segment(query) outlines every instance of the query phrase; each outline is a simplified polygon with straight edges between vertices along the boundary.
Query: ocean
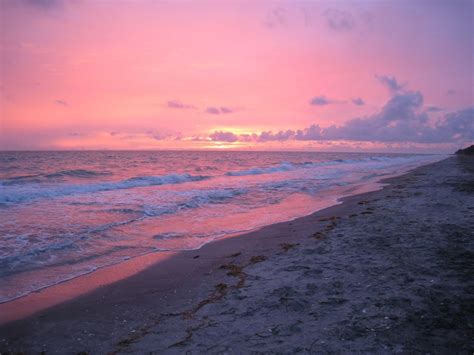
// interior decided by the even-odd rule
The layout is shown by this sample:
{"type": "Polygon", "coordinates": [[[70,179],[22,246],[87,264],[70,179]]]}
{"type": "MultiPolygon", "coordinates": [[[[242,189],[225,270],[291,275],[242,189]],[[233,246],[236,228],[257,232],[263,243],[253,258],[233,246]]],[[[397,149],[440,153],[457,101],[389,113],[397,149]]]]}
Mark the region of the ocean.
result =
{"type": "Polygon", "coordinates": [[[240,234],[270,224],[300,217],[337,203],[340,198],[380,187],[377,181],[444,158],[439,155],[297,152],[163,151],[73,151],[67,152],[0,152],[0,304],[44,288],[147,253],[198,249],[205,244],[222,237],[240,234]]]}

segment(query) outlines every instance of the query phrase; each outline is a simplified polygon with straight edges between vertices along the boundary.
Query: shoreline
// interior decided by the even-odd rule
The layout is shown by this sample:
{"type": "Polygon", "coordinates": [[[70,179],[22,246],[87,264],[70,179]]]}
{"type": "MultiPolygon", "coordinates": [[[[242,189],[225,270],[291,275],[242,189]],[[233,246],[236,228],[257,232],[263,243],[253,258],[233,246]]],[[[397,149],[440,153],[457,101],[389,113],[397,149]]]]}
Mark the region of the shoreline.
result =
{"type": "MultiPolygon", "coordinates": [[[[55,284],[42,287],[28,293],[0,303],[0,327],[14,321],[19,321],[50,308],[86,295],[99,288],[127,279],[172,257],[178,257],[182,253],[191,253],[199,251],[205,246],[231,238],[248,238],[265,228],[286,223],[292,223],[319,213],[327,209],[343,205],[350,198],[357,198],[361,195],[382,190],[388,184],[390,180],[404,175],[418,168],[405,167],[402,172],[390,175],[368,184],[357,184],[343,190],[342,197],[336,198],[331,201],[326,198],[321,201],[321,205],[314,211],[307,214],[271,224],[259,226],[234,234],[219,237],[195,249],[172,251],[151,251],[135,257],[109,265],[104,266],[89,272],[63,280],[55,284]]],[[[433,164],[429,163],[421,166],[433,164]]]]}
{"type": "Polygon", "coordinates": [[[155,266],[161,262],[173,257],[178,257],[182,254],[198,252],[205,247],[232,238],[250,238],[261,230],[268,227],[283,224],[293,223],[328,209],[340,206],[345,203],[346,199],[355,198],[360,195],[381,190],[385,184],[378,181],[368,191],[342,197],[334,201],[330,206],[321,208],[310,214],[279,222],[254,228],[244,232],[218,238],[196,249],[175,251],[163,251],[151,252],[117,263],[99,268],[93,271],[39,289],[13,299],[0,303],[0,327],[32,316],[39,312],[46,311],[50,308],[86,295],[98,289],[126,279],[155,266]]]}
{"type": "MultiPolygon", "coordinates": [[[[180,252],[176,255],[172,255],[157,263],[153,261],[139,272],[47,309],[23,319],[3,324],[0,328],[0,349],[46,351],[54,353],[63,349],[76,352],[86,350],[95,352],[122,351],[143,343],[143,339],[149,336],[166,315],[179,313],[190,309],[199,312],[207,306],[222,299],[235,286],[227,286],[229,291],[215,290],[215,285],[232,285],[233,278],[238,277],[243,284],[249,276],[240,269],[226,273],[221,266],[242,264],[249,268],[258,267],[265,264],[265,260],[280,255],[288,256],[298,245],[306,243],[308,237],[325,242],[324,235],[330,232],[341,218],[350,220],[354,214],[364,215],[366,200],[380,198],[392,187],[424,170],[433,170],[432,166],[457,158],[453,157],[442,161],[419,167],[399,176],[384,179],[379,182],[387,185],[378,190],[342,198],[342,203],[293,220],[270,225],[249,233],[230,238],[224,238],[205,245],[199,250],[180,252]],[[82,335],[82,328],[87,328],[89,333],[82,335]],[[47,334],[52,336],[48,339],[43,338],[47,334]],[[150,316],[151,309],[155,316],[150,316]]],[[[69,296],[62,290],[57,297],[69,296]]],[[[33,295],[39,300],[42,292],[33,295]]],[[[135,351],[149,349],[145,346],[135,351]]],[[[180,339],[181,335],[177,333],[175,338],[180,339]]]]}

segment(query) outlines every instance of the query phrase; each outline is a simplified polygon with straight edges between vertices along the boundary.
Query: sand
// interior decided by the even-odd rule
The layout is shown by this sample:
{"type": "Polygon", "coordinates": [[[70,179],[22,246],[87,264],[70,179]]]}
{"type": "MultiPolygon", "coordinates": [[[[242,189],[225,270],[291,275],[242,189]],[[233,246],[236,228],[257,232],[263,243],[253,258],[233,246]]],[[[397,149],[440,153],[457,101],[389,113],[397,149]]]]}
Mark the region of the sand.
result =
{"type": "Polygon", "coordinates": [[[474,159],[470,157],[453,157],[390,180],[383,190],[346,198],[344,203],[297,220],[273,225],[245,235],[208,244],[198,251],[184,252],[155,264],[138,274],[40,312],[21,320],[4,324],[0,329],[0,352],[15,351],[56,353],[60,354],[84,352],[97,353],[196,353],[301,352],[375,352],[472,353],[474,349],[473,337],[474,199],[474,159]]]}

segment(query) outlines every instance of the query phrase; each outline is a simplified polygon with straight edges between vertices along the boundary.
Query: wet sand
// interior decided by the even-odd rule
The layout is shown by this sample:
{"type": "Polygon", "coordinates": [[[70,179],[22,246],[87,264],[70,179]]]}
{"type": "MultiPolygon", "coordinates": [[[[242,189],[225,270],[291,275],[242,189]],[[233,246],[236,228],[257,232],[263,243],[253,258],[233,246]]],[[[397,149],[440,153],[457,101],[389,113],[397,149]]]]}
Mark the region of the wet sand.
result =
{"type": "Polygon", "coordinates": [[[211,243],[199,250],[176,254],[135,275],[15,322],[4,324],[0,329],[0,352],[15,351],[57,353],[182,353],[187,351],[208,353],[271,352],[390,352],[469,353],[473,352],[474,264],[474,159],[470,157],[454,157],[388,180],[390,184],[382,190],[344,199],[344,203],[296,220],[272,225],[248,234],[211,243]]]}

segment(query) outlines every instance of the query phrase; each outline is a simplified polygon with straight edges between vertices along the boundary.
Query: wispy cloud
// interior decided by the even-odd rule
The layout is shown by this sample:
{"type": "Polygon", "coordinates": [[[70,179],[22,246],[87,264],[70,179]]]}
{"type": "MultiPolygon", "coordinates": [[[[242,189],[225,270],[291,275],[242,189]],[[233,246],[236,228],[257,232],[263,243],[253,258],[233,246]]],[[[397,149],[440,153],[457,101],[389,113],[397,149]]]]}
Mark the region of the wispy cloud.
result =
{"type": "Polygon", "coordinates": [[[351,100],[354,105],[361,106],[365,105],[365,101],[361,98],[359,97],[357,98],[352,98],[352,100],[351,100]]]}
{"type": "Polygon", "coordinates": [[[330,29],[339,32],[346,32],[351,30],[354,28],[355,24],[354,18],[350,12],[336,9],[327,9],[323,14],[330,29]]]}
{"type": "Polygon", "coordinates": [[[22,3],[28,6],[31,6],[39,9],[48,10],[60,7],[62,4],[60,0],[21,0],[22,3]]]}
{"type": "Polygon", "coordinates": [[[310,104],[313,105],[320,106],[324,106],[330,104],[331,102],[326,96],[322,95],[314,97],[310,100],[310,104]]]}
{"type": "Polygon", "coordinates": [[[68,107],[70,106],[69,103],[63,100],[58,99],[54,101],[56,104],[64,107],[68,107]]]}
{"type": "Polygon", "coordinates": [[[435,106],[430,106],[426,107],[425,111],[428,112],[439,112],[444,110],[443,108],[435,106]]]}
{"type": "Polygon", "coordinates": [[[234,142],[239,140],[238,136],[231,132],[217,131],[216,131],[209,136],[209,137],[212,141],[229,142],[234,142]]]}
{"type": "Polygon", "coordinates": [[[179,109],[196,109],[196,107],[194,105],[182,103],[181,101],[175,100],[171,100],[167,102],[166,105],[168,108],[179,109]]]}
{"type": "Polygon", "coordinates": [[[282,8],[273,8],[268,11],[264,20],[263,23],[267,28],[272,28],[277,27],[284,26],[286,22],[286,14],[284,9],[282,8]]]}
{"type": "Polygon", "coordinates": [[[223,114],[228,114],[233,113],[237,111],[237,109],[223,106],[218,107],[212,106],[205,108],[205,113],[210,114],[216,115],[223,114]]]}
{"type": "Polygon", "coordinates": [[[169,132],[165,130],[163,131],[148,130],[146,131],[131,132],[127,131],[119,132],[115,131],[107,132],[108,135],[116,139],[121,140],[130,140],[151,139],[156,141],[171,140],[181,139],[181,134],[177,133],[169,132]]]}
{"type": "Polygon", "coordinates": [[[395,77],[391,77],[386,75],[375,75],[376,79],[393,93],[401,90],[404,88],[405,84],[403,84],[399,83],[395,77]]]}
{"type": "Polygon", "coordinates": [[[346,102],[342,100],[332,99],[329,98],[324,95],[320,95],[314,97],[309,101],[310,105],[319,106],[325,106],[331,104],[341,104],[346,102]]]}

